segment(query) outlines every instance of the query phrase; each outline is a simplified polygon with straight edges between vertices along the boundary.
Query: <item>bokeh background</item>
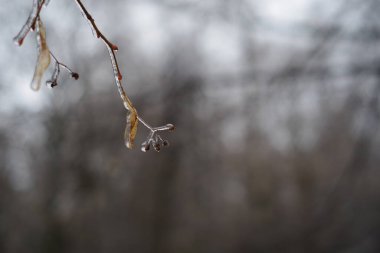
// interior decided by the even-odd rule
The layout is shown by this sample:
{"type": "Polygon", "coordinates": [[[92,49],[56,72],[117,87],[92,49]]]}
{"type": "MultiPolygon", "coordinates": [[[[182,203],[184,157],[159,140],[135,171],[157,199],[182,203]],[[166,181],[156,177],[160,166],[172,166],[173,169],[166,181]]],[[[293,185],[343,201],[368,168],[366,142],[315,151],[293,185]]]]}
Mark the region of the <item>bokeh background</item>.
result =
{"type": "MultiPolygon", "coordinates": [[[[75,81],[62,71],[59,85],[53,89],[44,86],[37,94],[29,89],[37,54],[34,33],[29,35],[20,49],[11,40],[27,19],[33,1],[0,0],[0,253],[33,252],[112,252],[157,253],[291,252],[371,253],[380,252],[380,100],[380,0],[159,0],[143,0],[83,1],[103,33],[121,49],[117,54],[128,94],[144,119],[154,125],[174,123],[178,130],[166,135],[172,145],[160,153],[126,149],[122,141],[126,114],[117,92],[107,51],[103,44],[93,36],[74,1],[53,0],[40,14],[46,26],[49,47],[58,58],[80,74],[80,79],[75,81]]],[[[144,140],[148,132],[140,125],[137,144],[144,140]]]]}

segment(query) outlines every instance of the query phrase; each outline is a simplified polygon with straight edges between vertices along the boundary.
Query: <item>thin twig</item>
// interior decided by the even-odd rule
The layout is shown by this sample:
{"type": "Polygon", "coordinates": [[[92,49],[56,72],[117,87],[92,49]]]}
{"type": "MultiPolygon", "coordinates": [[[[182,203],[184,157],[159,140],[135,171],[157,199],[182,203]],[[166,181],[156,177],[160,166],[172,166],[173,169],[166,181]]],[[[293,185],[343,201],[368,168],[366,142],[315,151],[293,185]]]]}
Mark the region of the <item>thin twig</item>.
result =
{"type": "Polygon", "coordinates": [[[115,82],[117,86],[120,96],[123,101],[124,105],[127,110],[131,110],[131,108],[134,108],[132,103],[128,97],[127,96],[123,87],[121,83],[122,77],[117,60],[115,53],[118,49],[116,45],[112,43],[104,36],[95,23],[94,19],[92,17],[84,6],[81,0],[75,0],[82,14],[87,20],[93,32],[96,36],[96,37],[100,39],[104,42],[107,47],[111,59],[112,67],[114,72],[115,82]]]}
{"type": "Polygon", "coordinates": [[[51,56],[54,60],[56,63],[57,64],[65,69],[70,73],[71,77],[75,79],[76,81],[79,77],[78,73],[77,73],[73,71],[66,65],[58,60],[55,56],[51,51],[50,49],[49,52],[51,56]]]}
{"type": "Polygon", "coordinates": [[[34,17],[34,22],[33,20],[31,27],[33,31],[34,29],[37,18],[38,17],[45,2],[45,0],[41,0],[39,4],[36,17],[34,17]]]}
{"type": "Polygon", "coordinates": [[[31,12],[26,22],[20,31],[14,39],[15,43],[20,46],[21,46],[25,38],[29,32],[30,30],[34,30],[37,18],[38,17],[45,2],[45,0],[33,0],[33,7],[31,12]]]}

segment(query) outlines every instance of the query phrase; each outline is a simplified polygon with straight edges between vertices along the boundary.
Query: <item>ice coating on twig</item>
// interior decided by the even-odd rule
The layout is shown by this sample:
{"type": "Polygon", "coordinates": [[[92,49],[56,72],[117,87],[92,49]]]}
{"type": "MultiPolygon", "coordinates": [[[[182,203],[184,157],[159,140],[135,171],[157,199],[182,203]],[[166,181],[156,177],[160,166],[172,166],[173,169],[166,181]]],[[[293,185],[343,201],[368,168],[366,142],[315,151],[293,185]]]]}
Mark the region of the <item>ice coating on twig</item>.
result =
{"type": "Polygon", "coordinates": [[[15,36],[13,40],[17,45],[21,46],[25,38],[31,29],[34,29],[35,24],[40,11],[42,6],[45,2],[45,0],[33,0],[33,4],[32,9],[25,24],[24,24],[19,33],[15,36]]]}
{"type": "Polygon", "coordinates": [[[52,88],[58,85],[58,77],[60,73],[60,66],[58,62],[56,62],[55,65],[54,71],[50,80],[49,80],[45,83],[52,88]]]}
{"type": "Polygon", "coordinates": [[[124,106],[127,110],[131,110],[134,107],[132,103],[126,94],[123,87],[121,83],[122,78],[117,61],[115,53],[113,48],[105,41],[104,43],[106,44],[109,54],[114,75],[115,81],[116,87],[117,85],[118,91],[120,96],[123,101],[124,106]]]}

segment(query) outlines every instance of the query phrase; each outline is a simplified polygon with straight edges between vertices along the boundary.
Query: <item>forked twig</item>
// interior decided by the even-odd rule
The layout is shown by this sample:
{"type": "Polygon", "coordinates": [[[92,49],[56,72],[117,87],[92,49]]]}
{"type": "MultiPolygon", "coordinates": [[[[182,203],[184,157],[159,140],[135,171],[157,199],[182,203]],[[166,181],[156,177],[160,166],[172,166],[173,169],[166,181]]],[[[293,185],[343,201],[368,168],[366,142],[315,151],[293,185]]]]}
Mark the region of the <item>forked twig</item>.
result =
{"type": "Polygon", "coordinates": [[[79,77],[79,74],[73,71],[65,64],[59,61],[49,49],[49,53],[55,62],[55,68],[53,73],[51,79],[46,82],[46,84],[53,88],[54,87],[58,85],[58,79],[60,72],[60,68],[62,67],[68,71],[70,73],[71,77],[78,81],[79,77]]]}

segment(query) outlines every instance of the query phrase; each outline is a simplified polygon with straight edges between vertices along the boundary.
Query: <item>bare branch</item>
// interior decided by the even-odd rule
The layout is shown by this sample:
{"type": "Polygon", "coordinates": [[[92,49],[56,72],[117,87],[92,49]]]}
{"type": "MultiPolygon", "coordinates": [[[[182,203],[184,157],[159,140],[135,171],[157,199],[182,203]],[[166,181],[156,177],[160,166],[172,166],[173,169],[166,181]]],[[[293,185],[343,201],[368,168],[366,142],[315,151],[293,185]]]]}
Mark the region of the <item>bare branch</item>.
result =
{"type": "Polygon", "coordinates": [[[152,127],[148,124],[138,115],[136,110],[131,101],[128,97],[121,83],[122,77],[115,53],[118,49],[116,45],[110,42],[103,34],[97,26],[94,20],[83,4],[81,0],[75,0],[84,18],[86,19],[90,26],[94,35],[105,43],[109,53],[114,74],[115,82],[118,89],[119,94],[123,102],[125,108],[129,111],[129,115],[127,117],[127,122],[126,131],[124,135],[126,146],[131,149],[133,145],[133,140],[137,130],[137,125],[136,123],[135,128],[131,127],[130,117],[136,117],[142,124],[150,130],[147,141],[142,144],[143,146],[142,150],[145,151],[149,150],[149,146],[152,144],[155,148],[156,152],[160,150],[160,145],[167,146],[169,141],[163,140],[156,132],[161,131],[174,130],[174,126],[172,124],[168,124],[164,126],[156,127],[152,127]]]}
{"type": "MultiPolygon", "coordinates": [[[[162,139],[157,133],[161,131],[170,131],[174,130],[174,126],[170,124],[158,127],[152,127],[143,120],[138,114],[136,109],[127,95],[121,83],[122,75],[116,57],[117,46],[109,41],[98,28],[93,18],[86,9],[81,0],[75,0],[84,18],[86,19],[90,26],[94,35],[103,41],[107,48],[110,57],[116,85],[124,106],[128,112],[127,116],[126,129],[124,135],[125,143],[128,148],[132,148],[137,131],[138,122],[141,122],[150,132],[148,136],[147,141],[143,143],[143,151],[149,150],[150,145],[153,145],[156,151],[160,151],[161,146],[168,146],[168,141],[162,139]]],[[[55,68],[51,78],[46,83],[52,87],[56,86],[58,83],[58,78],[62,67],[68,71],[74,79],[78,79],[79,75],[71,70],[69,67],[59,61],[47,47],[44,29],[40,31],[43,27],[39,17],[40,12],[43,5],[47,6],[50,1],[48,0],[33,0],[33,7],[27,21],[24,25],[19,33],[14,39],[17,44],[21,46],[25,38],[30,30],[34,30],[37,20],[37,36],[39,48],[39,57],[34,78],[33,77],[32,87],[34,90],[38,90],[43,74],[49,65],[50,61],[50,56],[55,60],[55,68]]]]}

